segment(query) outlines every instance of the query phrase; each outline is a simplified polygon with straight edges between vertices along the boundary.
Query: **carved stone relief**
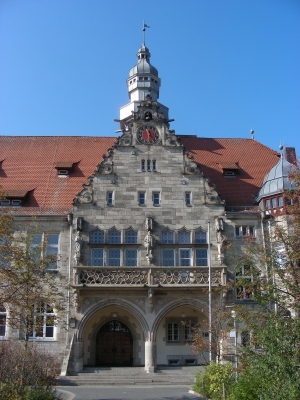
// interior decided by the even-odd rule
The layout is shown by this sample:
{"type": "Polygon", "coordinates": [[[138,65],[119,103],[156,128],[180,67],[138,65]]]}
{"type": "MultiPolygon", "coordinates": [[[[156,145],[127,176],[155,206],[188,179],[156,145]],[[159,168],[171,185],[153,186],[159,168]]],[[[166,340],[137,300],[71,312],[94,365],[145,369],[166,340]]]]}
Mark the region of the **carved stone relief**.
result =
{"type": "Polygon", "coordinates": [[[205,178],[204,181],[205,196],[206,200],[207,203],[216,204],[223,204],[226,202],[223,200],[221,200],[216,190],[215,189],[215,185],[213,184],[209,184],[210,180],[209,178],[205,178]]]}
{"type": "Polygon", "coordinates": [[[93,190],[91,186],[87,185],[83,185],[84,189],[76,195],[76,198],[74,199],[74,203],[85,204],[91,203],[93,200],[93,190]]]}

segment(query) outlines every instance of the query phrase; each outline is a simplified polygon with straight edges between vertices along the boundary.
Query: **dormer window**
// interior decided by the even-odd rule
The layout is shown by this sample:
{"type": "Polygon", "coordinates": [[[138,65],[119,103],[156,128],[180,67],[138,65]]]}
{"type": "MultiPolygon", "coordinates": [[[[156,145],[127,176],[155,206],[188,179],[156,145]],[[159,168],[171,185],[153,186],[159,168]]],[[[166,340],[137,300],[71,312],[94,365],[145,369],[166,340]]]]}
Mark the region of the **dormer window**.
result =
{"type": "Polygon", "coordinates": [[[5,193],[5,199],[1,200],[0,205],[3,206],[21,207],[22,206],[26,196],[27,196],[28,192],[28,190],[17,190],[11,189],[13,190],[6,190],[5,193]]]}
{"type": "Polygon", "coordinates": [[[60,162],[56,162],[55,167],[57,171],[57,175],[60,177],[68,177],[73,167],[74,163],[73,161],[58,161],[60,162]]]}
{"type": "Polygon", "coordinates": [[[223,174],[224,177],[229,178],[235,178],[239,172],[239,168],[238,163],[232,162],[223,162],[219,163],[219,165],[222,170],[223,174]]]}

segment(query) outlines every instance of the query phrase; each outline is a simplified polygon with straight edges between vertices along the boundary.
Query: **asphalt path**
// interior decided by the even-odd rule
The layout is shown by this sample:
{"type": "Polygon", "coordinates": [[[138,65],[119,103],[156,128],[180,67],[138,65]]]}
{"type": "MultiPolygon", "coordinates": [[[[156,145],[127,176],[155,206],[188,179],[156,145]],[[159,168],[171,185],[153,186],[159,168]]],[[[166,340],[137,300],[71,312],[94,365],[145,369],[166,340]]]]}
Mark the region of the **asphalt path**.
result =
{"type": "Polygon", "coordinates": [[[83,386],[72,386],[57,388],[58,393],[62,395],[62,400],[205,400],[205,398],[193,393],[189,393],[189,386],[177,386],[149,386],[139,387],[133,386],[115,387],[83,386]]]}

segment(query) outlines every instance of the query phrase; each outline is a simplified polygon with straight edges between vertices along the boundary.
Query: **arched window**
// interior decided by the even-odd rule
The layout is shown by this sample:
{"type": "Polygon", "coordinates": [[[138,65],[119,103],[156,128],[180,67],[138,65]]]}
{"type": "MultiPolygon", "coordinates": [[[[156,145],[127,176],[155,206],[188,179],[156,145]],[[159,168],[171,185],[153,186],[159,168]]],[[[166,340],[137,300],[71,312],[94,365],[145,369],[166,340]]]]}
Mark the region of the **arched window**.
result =
{"type": "Polygon", "coordinates": [[[198,244],[206,244],[207,242],[206,236],[206,232],[201,231],[197,231],[195,234],[195,243],[198,244]]]}
{"type": "Polygon", "coordinates": [[[174,232],[170,231],[171,230],[167,230],[163,232],[162,231],[161,238],[161,243],[164,244],[174,244],[174,232]]]}
{"type": "Polygon", "coordinates": [[[111,244],[120,244],[121,242],[121,234],[120,232],[116,230],[113,230],[108,233],[108,243],[111,244]]]}
{"type": "Polygon", "coordinates": [[[190,244],[191,242],[191,236],[190,232],[189,232],[185,230],[178,233],[178,240],[179,244],[190,244]]]}
{"type": "Polygon", "coordinates": [[[103,244],[104,242],[104,231],[98,229],[98,230],[91,232],[90,237],[90,243],[93,244],[103,244]]]}
{"type": "Polygon", "coordinates": [[[134,230],[130,230],[125,233],[125,243],[128,244],[136,244],[137,242],[137,232],[134,231],[134,230]]]}

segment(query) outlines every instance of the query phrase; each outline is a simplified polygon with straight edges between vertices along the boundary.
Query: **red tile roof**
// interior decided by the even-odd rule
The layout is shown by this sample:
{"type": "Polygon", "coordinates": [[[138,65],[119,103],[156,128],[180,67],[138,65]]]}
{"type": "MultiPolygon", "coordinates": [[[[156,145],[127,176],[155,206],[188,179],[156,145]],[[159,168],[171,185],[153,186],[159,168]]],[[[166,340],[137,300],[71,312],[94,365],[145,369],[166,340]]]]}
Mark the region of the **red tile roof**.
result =
{"type": "Polygon", "coordinates": [[[279,153],[252,139],[244,139],[222,138],[218,139],[210,138],[188,138],[182,137],[181,142],[186,148],[190,150],[190,154],[199,165],[201,170],[205,176],[209,177],[211,182],[216,185],[216,190],[225,202],[226,206],[240,206],[241,210],[245,207],[253,206],[253,200],[259,189],[267,172],[278,162],[279,153]],[[238,164],[239,172],[235,177],[225,177],[220,166],[231,161],[238,164]]]}
{"type": "Polygon", "coordinates": [[[31,191],[28,195],[24,207],[16,209],[16,214],[33,215],[61,215],[68,214],[72,207],[72,201],[77,193],[82,189],[82,184],[87,183],[87,178],[93,174],[97,166],[102,160],[107,151],[115,143],[115,138],[111,137],[39,137],[28,137],[0,136],[0,160],[4,160],[0,169],[0,186],[7,191],[19,189],[31,191]],[[58,177],[55,165],[63,160],[71,160],[75,162],[69,176],[65,177],[58,177]]]}
{"type": "MultiPolygon", "coordinates": [[[[28,137],[0,136],[0,160],[3,160],[0,169],[0,186],[7,191],[17,190],[29,192],[23,207],[16,209],[16,214],[33,215],[64,215],[69,213],[72,207],[72,202],[77,193],[82,190],[82,185],[88,182],[87,178],[92,175],[108,149],[112,147],[116,139],[112,137],[28,137]],[[63,160],[74,164],[69,176],[63,177],[58,177],[56,167],[63,160]]],[[[190,154],[199,165],[204,174],[216,185],[216,190],[225,201],[227,206],[252,206],[254,197],[257,193],[265,175],[278,161],[278,153],[254,140],[250,139],[222,139],[181,137],[181,143],[190,150],[190,154]],[[239,173],[235,178],[227,178],[223,176],[221,165],[227,163],[238,163],[239,173]]]]}

